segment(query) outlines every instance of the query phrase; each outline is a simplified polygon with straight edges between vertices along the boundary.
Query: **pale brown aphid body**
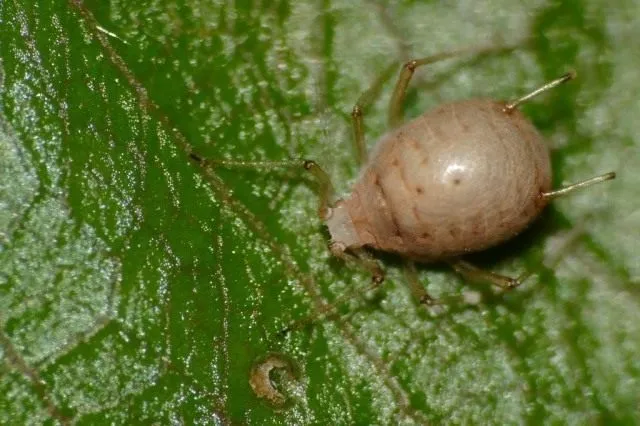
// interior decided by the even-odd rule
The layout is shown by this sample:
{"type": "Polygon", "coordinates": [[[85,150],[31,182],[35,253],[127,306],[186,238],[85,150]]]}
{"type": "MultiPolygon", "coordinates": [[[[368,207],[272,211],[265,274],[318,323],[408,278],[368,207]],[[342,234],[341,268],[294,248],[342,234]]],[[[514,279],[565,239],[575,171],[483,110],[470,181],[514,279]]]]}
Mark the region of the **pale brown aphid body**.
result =
{"type": "Polygon", "coordinates": [[[512,289],[521,284],[529,274],[514,278],[482,270],[461,259],[463,255],[495,246],[519,234],[537,218],[550,200],[587,186],[615,178],[612,172],[553,190],[549,151],[543,137],[517,108],[522,103],[575,77],[575,73],[568,73],[511,102],[480,99],[458,101],[442,105],[404,124],[401,110],[407,87],[417,67],[462,53],[458,51],[406,62],[396,83],[389,107],[389,120],[392,130],[379,140],[368,160],[364,140],[363,109],[371,103],[381,84],[380,79],[360,97],[352,112],[355,145],[363,169],[349,196],[332,204],[330,179],[315,162],[305,161],[304,167],[321,180],[320,214],[331,233],[330,249],[334,255],[344,258],[355,258],[373,273],[374,287],[383,280],[383,272],[367,253],[367,248],[396,253],[408,260],[406,270],[412,292],[423,303],[435,303],[418,281],[413,261],[424,262],[445,261],[468,279],[489,281],[504,289],[512,289]]]}
{"type": "Polygon", "coordinates": [[[420,262],[439,261],[486,249],[506,241],[522,231],[540,214],[548,201],[542,195],[551,189],[551,170],[549,154],[543,138],[531,123],[517,110],[505,110],[506,103],[483,99],[446,103],[391,131],[380,139],[348,197],[338,201],[328,213],[327,223],[335,250],[351,250],[363,247],[392,252],[420,262]]]}
{"type": "MultiPolygon", "coordinates": [[[[505,102],[486,99],[474,99],[444,104],[406,123],[402,120],[402,105],[409,82],[418,67],[461,54],[496,50],[495,48],[454,51],[410,61],[403,65],[389,104],[389,122],[392,130],[380,139],[371,154],[367,155],[364,137],[363,110],[372,103],[385,79],[379,79],[359,98],[352,112],[355,148],[363,169],[349,196],[334,202],[330,177],[312,160],[268,162],[219,161],[220,166],[256,168],[303,167],[317,178],[320,185],[319,213],[331,235],[330,251],[336,256],[358,262],[373,274],[373,288],[383,281],[384,273],[367,248],[395,253],[407,260],[406,274],[411,291],[422,304],[436,303],[419,282],[414,263],[444,261],[468,279],[488,281],[506,290],[513,289],[522,283],[528,274],[514,278],[482,270],[461,259],[465,254],[485,250],[518,235],[537,218],[550,200],[578,189],[615,178],[615,173],[611,172],[553,190],[549,151],[543,137],[517,108],[522,103],[575,77],[575,73],[566,74],[513,101],[505,102]]],[[[348,299],[362,292],[358,290],[340,297],[336,302],[348,299]]],[[[203,161],[193,154],[193,160],[203,161]]]]}

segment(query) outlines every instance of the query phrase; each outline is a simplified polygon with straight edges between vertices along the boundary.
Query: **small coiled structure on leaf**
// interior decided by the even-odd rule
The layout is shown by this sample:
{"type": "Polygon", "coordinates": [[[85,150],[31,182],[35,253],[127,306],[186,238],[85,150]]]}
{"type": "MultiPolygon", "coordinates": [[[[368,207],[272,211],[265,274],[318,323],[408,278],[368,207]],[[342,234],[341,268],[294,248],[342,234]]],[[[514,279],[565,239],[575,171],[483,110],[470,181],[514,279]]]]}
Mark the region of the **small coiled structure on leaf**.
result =
{"type": "Polygon", "coordinates": [[[296,367],[294,362],[287,356],[279,353],[271,352],[262,357],[255,362],[250,372],[249,383],[255,394],[259,398],[263,399],[273,408],[277,410],[286,408],[288,402],[288,395],[284,394],[282,388],[290,387],[290,383],[295,383],[299,378],[299,372],[296,367]]]}
{"type": "Polygon", "coordinates": [[[349,250],[365,246],[395,253],[422,262],[436,261],[486,249],[511,238],[523,230],[536,218],[547,203],[542,195],[551,189],[551,169],[548,152],[542,137],[530,122],[518,111],[505,112],[505,103],[488,100],[470,100],[443,105],[401,126],[381,138],[349,196],[337,202],[326,221],[333,240],[349,250]]]}

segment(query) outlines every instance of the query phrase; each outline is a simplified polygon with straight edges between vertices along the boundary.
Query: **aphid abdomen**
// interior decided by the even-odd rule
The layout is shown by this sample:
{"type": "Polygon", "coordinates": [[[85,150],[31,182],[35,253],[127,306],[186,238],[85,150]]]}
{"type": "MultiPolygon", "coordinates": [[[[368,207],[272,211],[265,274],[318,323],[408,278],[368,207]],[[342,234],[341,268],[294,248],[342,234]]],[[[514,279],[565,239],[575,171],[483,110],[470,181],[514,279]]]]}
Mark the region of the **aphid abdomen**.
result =
{"type": "Polygon", "coordinates": [[[510,238],[521,231],[538,216],[546,203],[540,194],[550,189],[551,173],[548,151],[541,136],[530,122],[516,110],[508,113],[503,110],[504,104],[488,100],[470,100],[441,106],[396,129],[381,139],[348,198],[344,200],[342,207],[348,212],[359,239],[357,244],[392,252],[423,261],[438,260],[488,248],[510,238]]]}

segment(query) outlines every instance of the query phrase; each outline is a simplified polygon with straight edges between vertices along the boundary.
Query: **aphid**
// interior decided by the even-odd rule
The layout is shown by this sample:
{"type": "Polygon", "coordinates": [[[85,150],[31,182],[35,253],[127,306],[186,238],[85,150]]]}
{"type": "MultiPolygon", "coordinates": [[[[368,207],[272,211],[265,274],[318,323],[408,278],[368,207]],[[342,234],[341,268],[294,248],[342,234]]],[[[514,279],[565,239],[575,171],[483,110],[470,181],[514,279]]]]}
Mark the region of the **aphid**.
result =
{"type": "MultiPolygon", "coordinates": [[[[569,73],[514,101],[506,102],[484,99],[463,100],[442,105],[402,124],[401,108],[409,82],[418,67],[457,54],[453,52],[406,62],[403,67],[395,87],[389,107],[389,123],[392,129],[378,141],[370,156],[366,153],[363,124],[363,111],[373,100],[372,94],[380,89],[375,84],[360,97],[353,109],[352,115],[355,145],[362,168],[360,175],[349,195],[334,202],[332,186],[328,175],[313,161],[303,160],[304,168],[314,174],[320,183],[320,216],[327,226],[331,236],[330,251],[338,257],[355,259],[371,270],[375,286],[383,280],[383,272],[366,249],[372,249],[395,253],[407,260],[411,288],[421,302],[429,304],[435,302],[417,282],[413,262],[446,262],[465,277],[474,280],[486,280],[505,289],[516,288],[523,280],[484,271],[461,259],[465,254],[481,251],[499,244],[519,234],[537,218],[550,200],[579,188],[615,178],[615,173],[611,172],[552,191],[549,152],[542,137],[532,124],[518,109],[518,105],[575,77],[575,73],[569,73]]],[[[233,166],[256,167],[299,166],[300,162],[260,163],[238,162],[221,162],[233,166]]]]}

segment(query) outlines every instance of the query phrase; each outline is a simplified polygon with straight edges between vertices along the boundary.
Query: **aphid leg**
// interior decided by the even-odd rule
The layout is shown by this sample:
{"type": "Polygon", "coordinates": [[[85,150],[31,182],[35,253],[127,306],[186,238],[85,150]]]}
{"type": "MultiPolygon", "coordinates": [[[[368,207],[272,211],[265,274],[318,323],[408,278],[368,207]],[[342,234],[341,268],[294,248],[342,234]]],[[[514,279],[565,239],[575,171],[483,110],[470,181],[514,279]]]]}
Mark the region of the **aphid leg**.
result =
{"type": "Polygon", "coordinates": [[[419,304],[428,306],[432,306],[440,303],[430,295],[429,295],[424,286],[420,283],[414,261],[405,261],[405,265],[403,269],[404,274],[409,284],[410,291],[419,304]]]}
{"type": "Polygon", "coordinates": [[[467,54],[485,54],[495,52],[495,53],[512,50],[515,46],[491,46],[487,47],[474,47],[449,51],[422,58],[411,60],[404,64],[397,81],[389,104],[388,119],[388,123],[391,128],[396,127],[403,122],[403,114],[402,110],[407,88],[412,77],[418,67],[435,63],[439,61],[467,54]]]}
{"type": "MultiPolygon", "coordinates": [[[[522,282],[521,278],[516,279],[506,276],[481,269],[468,262],[461,260],[450,261],[450,264],[456,272],[462,275],[466,279],[470,281],[486,281],[505,290],[510,290],[519,286],[522,282]]],[[[528,277],[528,274],[524,274],[522,278],[528,277]]]]}
{"type": "Polygon", "coordinates": [[[314,175],[318,181],[319,185],[318,191],[319,193],[318,216],[324,221],[328,217],[330,203],[332,202],[334,190],[329,176],[315,161],[309,160],[303,160],[303,168],[314,175]]]}
{"type": "Polygon", "coordinates": [[[335,307],[345,302],[358,298],[362,298],[362,295],[378,288],[384,280],[385,275],[383,270],[375,259],[365,249],[358,249],[350,253],[345,252],[333,253],[338,257],[349,263],[353,263],[367,270],[371,273],[371,284],[364,288],[353,288],[349,291],[337,297],[327,309],[324,313],[326,315],[335,309],[335,307]]]}
{"type": "Polygon", "coordinates": [[[364,112],[379,96],[383,86],[392,75],[396,68],[396,64],[394,63],[385,69],[383,73],[376,79],[366,91],[362,93],[356,102],[351,113],[353,130],[353,141],[359,165],[364,165],[367,160],[367,153],[364,132],[364,123],[363,116],[364,112]]]}
{"type": "Polygon", "coordinates": [[[377,261],[375,259],[367,250],[363,249],[356,249],[352,251],[356,259],[356,263],[371,272],[373,283],[381,284],[384,280],[384,272],[377,261]]]}
{"type": "Polygon", "coordinates": [[[362,298],[362,295],[378,288],[384,280],[384,271],[370,254],[364,250],[357,250],[352,254],[343,252],[333,254],[349,263],[355,263],[370,271],[372,275],[372,280],[369,286],[362,288],[353,288],[349,291],[339,296],[329,304],[325,304],[320,310],[309,316],[291,323],[277,334],[284,336],[288,333],[328,317],[334,313],[339,305],[356,298],[362,298]]]}
{"type": "Polygon", "coordinates": [[[337,250],[332,246],[330,246],[330,250],[333,255],[348,263],[354,264],[367,270],[372,274],[372,282],[376,285],[381,284],[384,280],[385,273],[377,261],[373,258],[369,252],[364,249],[357,249],[347,252],[342,249],[337,250]]]}
{"type": "Polygon", "coordinates": [[[556,79],[549,82],[527,94],[517,99],[506,104],[504,108],[504,113],[509,113],[516,109],[519,105],[533,98],[538,95],[547,91],[575,78],[576,76],[576,71],[571,71],[556,79]]]}
{"type": "Polygon", "coordinates": [[[541,193],[541,196],[546,199],[549,200],[563,196],[574,191],[575,190],[593,185],[602,182],[609,180],[614,179],[616,176],[615,172],[610,172],[605,174],[598,176],[573,184],[565,186],[559,189],[548,192],[541,193]]]}
{"type": "Polygon", "coordinates": [[[192,152],[189,155],[191,159],[206,169],[218,167],[237,169],[263,169],[267,170],[282,169],[303,169],[311,173],[316,179],[318,183],[319,204],[318,213],[321,219],[325,220],[329,211],[330,204],[333,200],[334,190],[329,176],[315,161],[309,160],[260,161],[213,160],[205,160],[192,152]]]}

